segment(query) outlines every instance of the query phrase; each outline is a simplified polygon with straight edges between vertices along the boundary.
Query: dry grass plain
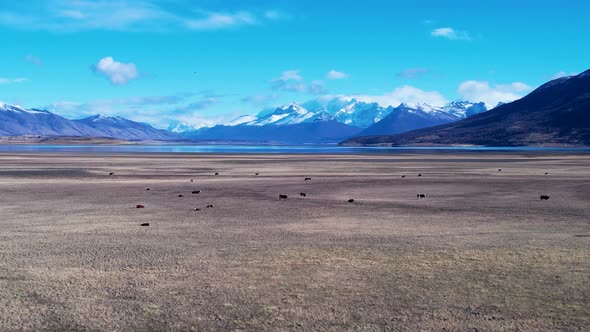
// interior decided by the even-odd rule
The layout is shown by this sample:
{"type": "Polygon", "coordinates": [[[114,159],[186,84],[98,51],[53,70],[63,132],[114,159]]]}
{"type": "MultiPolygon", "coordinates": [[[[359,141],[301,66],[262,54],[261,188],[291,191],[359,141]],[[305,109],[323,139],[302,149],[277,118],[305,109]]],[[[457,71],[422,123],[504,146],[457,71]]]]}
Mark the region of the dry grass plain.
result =
{"type": "Polygon", "coordinates": [[[145,331],[274,330],[372,331],[391,330],[461,331],[588,331],[590,327],[590,155],[487,154],[311,155],[173,155],[7,154],[0,154],[0,331],[145,331]],[[547,202],[538,200],[543,193],[552,196],[547,202]],[[290,195],[286,201],[278,201],[278,194],[290,195]],[[416,200],[416,193],[425,193],[428,198],[416,200]]]}

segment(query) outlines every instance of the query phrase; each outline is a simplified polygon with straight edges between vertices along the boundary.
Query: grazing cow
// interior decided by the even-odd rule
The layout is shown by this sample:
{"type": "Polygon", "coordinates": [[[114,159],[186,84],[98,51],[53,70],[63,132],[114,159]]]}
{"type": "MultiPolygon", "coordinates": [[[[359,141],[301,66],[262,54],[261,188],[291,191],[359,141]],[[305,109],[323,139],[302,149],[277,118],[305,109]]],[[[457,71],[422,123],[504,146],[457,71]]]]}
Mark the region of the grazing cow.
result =
{"type": "Polygon", "coordinates": [[[311,177],[307,177],[303,180],[307,181],[311,181],[312,178],[311,177]]]}
{"type": "Polygon", "coordinates": [[[401,178],[405,178],[406,176],[407,175],[402,175],[401,178]]]}
{"type": "Polygon", "coordinates": [[[114,172],[110,172],[109,175],[110,176],[115,175],[115,173],[114,172]]]}
{"type": "Polygon", "coordinates": [[[498,169],[498,172],[502,172],[502,169],[498,169]]]}
{"type": "Polygon", "coordinates": [[[201,211],[201,209],[199,208],[195,208],[194,211],[201,211]]]}
{"type": "Polygon", "coordinates": [[[199,190],[195,190],[197,191],[192,191],[192,194],[199,194],[202,192],[199,190]]]}
{"type": "Polygon", "coordinates": [[[426,195],[424,194],[417,194],[417,199],[421,199],[426,198],[426,195]]]}
{"type": "Polygon", "coordinates": [[[550,196],[546,195],[541,195],[540,198],[540,200],[549,200],[550,196]]]}
{"type": "Polygon", "coordinates": [[[185,196],[181,194],[177,196],[179,197],[180,198],[184,197],[185,196]]]}
{"type": "Polygon", "coordinates": [[[417,177],[422,177],[422,173],[421,173],[417,175],[419,176],[417,177]]]}
{"type": "Polygon", "coordinates": [[[143,205],[138,204],[137,206],[136,204],[136,208],[138,209],[142,209],[146,207],[143,205]]]}
{"type": "Polygon", "coordinates": [[[285,200],[289,197],[288,196],[283,194],[279,194],[279,200],[285,200]]]}
{"type": "Polygon", "coordinates": [[[546,172],[545,171],[545,175],[548,175],[550,173],[546,172]]]}
{"type": "Polygon", "coordinates": [[[147,227],[145,226],[150,226],[150,224],[148,223],[143,223],[139,225],[142,226],[147,227]]]}
{"type": "Polygon", "coordinates": [[[152,189],[148,188],[147,187],[146,191],[150,191],[152,189]]]}
{"type": "Polygon", "coordinates": [[[190,182],[194,182],[194,179],[191,179],[190,182]]]}
{"type": "Polygon", "coordinates": [[[260,173],[255,173],[256,176],[260,175],[258,174],[260,173]]]}
{"type": "Polygon", "coordinates": [[[354,199],[350,199],[349,198],[348,203],[352,203],[356,201],[354,199]]]}
{"type": "Polygon", "coordinates": [[[217,172],[216,171],[215,176],[218,176],[220,174],[217,172]]]}
{"type": "Polygon", "coordinates": [[[307,194],[305,193],[300,193],[300,197],[307,197],[307,194]]]}
{"type": "Polygon", "coordinates": [[[212,208],[215,206],[212,204],[208,205],[207,204],[207,208],[212,208]]]}

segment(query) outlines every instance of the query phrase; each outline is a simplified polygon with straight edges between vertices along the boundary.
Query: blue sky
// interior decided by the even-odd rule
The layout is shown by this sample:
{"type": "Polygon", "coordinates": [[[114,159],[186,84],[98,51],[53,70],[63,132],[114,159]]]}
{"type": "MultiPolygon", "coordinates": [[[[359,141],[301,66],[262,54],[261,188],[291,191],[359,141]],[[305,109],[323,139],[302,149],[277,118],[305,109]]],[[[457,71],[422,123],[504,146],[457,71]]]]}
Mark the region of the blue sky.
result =
{"type": "Polygon", "coordinates": [[[467,99],[494,104],[515,99],[554,77],[578,73],[589,68],[590,48],[588,41],[590,4],[586,1],[510,1],[502,0],[462,1],[418,0],[414,1],[374,0],[357,1],[261,0],[238,1],[190,0],[36,0],[26,1],[0,0],[0,39],[2,47],[0,66],[0,100],[28,107],[46,108],[70,118],[78,118],[93,114],[119,115],[165,128],[172,120],[196,125],[213,124],[293,101],[302,102],[317,98],[324,100],[334,97],[352,98],[394,105],[404,101],[439,104],[458,99],[467,99]]]}

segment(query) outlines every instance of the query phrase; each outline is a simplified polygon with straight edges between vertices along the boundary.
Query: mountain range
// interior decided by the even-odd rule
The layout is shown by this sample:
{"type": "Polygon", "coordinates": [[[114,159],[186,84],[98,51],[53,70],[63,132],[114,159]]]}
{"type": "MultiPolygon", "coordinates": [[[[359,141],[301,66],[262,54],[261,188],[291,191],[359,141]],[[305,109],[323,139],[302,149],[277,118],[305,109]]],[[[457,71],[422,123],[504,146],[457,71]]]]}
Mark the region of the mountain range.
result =
{"type": "Polygon", "coordinates": [[[292,103],[280,107],[264,110],[255,115],[243,115],[225,124],[195,129],[183,123],[175,123],[168,130],[156,129],[148,124],[132,121],[124,118],[97,115],[75,120],[68,119],[45,110],[25,108],[0,102],[0,136],[91,137],[109,138],[136,141],[154,140],[161,141],[199,140],[204,141],[242,141],[290,144],[317,143],[334,143],[342,141],[346,145],[388,145],[439,144],[444,145],[463,144],[504,146],[553,144],[590,145],[590,70],[575,76],[559,78],[541,86],[522,99],[498,106],[488,111],[485,104],[465,101],[455,101],[441,107],[435,107],[425,104],[406,104],[384,107],[376,103],[365,102],[352,98],[337,98],[327,101],[313,100],[302,104],[292,103]]]}
{"type": "Polygon", "coordinates": [[[442,107],[433,107],[426,104],[418,104],[414,105],[402,104],[396,107],[383,107],[376,103],[368,103],[353,99],[335,98],[325,103],[313,100],[301,105],[293,103],[272,109],[264,110],[256,115],[247,115],[239,117],[228,123],[211,127],[203,127],[196,130],[185,124],[173,123],[168,130],[156,129],[148,124],[136,122],[117,116],[113,117],[96,115],[81,119],[71,120],[45,110],[29,109],[18,106],[0,103],[0,136],[18,136],[27,135],[83,137],[102,137],[136,141],[147,140],[159,140],[242,141],[299,144],[306,143],[334,143],[360,135],[371,135],[390,134],[457,121],[468,116],[487,110],[484,103],[454,102],[442,107]]]}
{"type": "Polygon", "coordinates": [[[464,144],[475,145],[498,146],[553,145],[572,145],[577,146],[590,145],[590,69],[578,75],[555,79],[541,86],[526,96],[516,101],[501,105],[492,110],[471,116],[459,121],[434,127],[420,129],[396,135],[378,135],[354,138],[342,142],[343,145],[427,145],[431,144],[452,145],[464,144]]]}
{"type": "Polygon", "coordinates": [[[136,122],[120,117],[107,117],[98,115],[76,120],[70,120],[48,111],[35,109],[28,109],[18,106],[0,103],[0,136],[23,136],[27,135],[50,136],[91,137],[105,137],[129,140],[167,140],[180,139],[179,135],[169,131],[157,129],[147,124],[136,122]]]}
{"type": "Polygon", "coordinates": [[[212,140],[266,141],[282,143],[330,143],[358,135],[390,134],[457,121],[471,115],[488,110],[483,103],[454,102],[442,107],[433,107],[426,104],[418,104],[414,105],[402,104],[397,107],[383,107],[376,103],[368,103],[352,99],[335,98],[324,105],[316,101],[311,101],[301,105],[293,103],[271,110],[265,110],[256,115],[241,116],[226,124],[184,132],[182,136],[188,139],[212,140]]]}

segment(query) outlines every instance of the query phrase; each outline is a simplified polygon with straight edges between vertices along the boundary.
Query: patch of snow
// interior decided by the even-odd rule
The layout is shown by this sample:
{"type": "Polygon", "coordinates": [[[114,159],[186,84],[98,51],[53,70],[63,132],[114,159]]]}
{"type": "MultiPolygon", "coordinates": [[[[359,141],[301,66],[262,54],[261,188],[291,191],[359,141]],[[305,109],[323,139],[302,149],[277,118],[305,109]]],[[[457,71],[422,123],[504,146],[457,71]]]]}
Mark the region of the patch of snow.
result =
{"type": "Polygon", "coordinates": [[[244,124],[248,124],[256,121],[259,118],[253,115],[243,115],[245,116],[241,116],[231,121],[226,125],[229,126],[236,126],[244,124]]]}

